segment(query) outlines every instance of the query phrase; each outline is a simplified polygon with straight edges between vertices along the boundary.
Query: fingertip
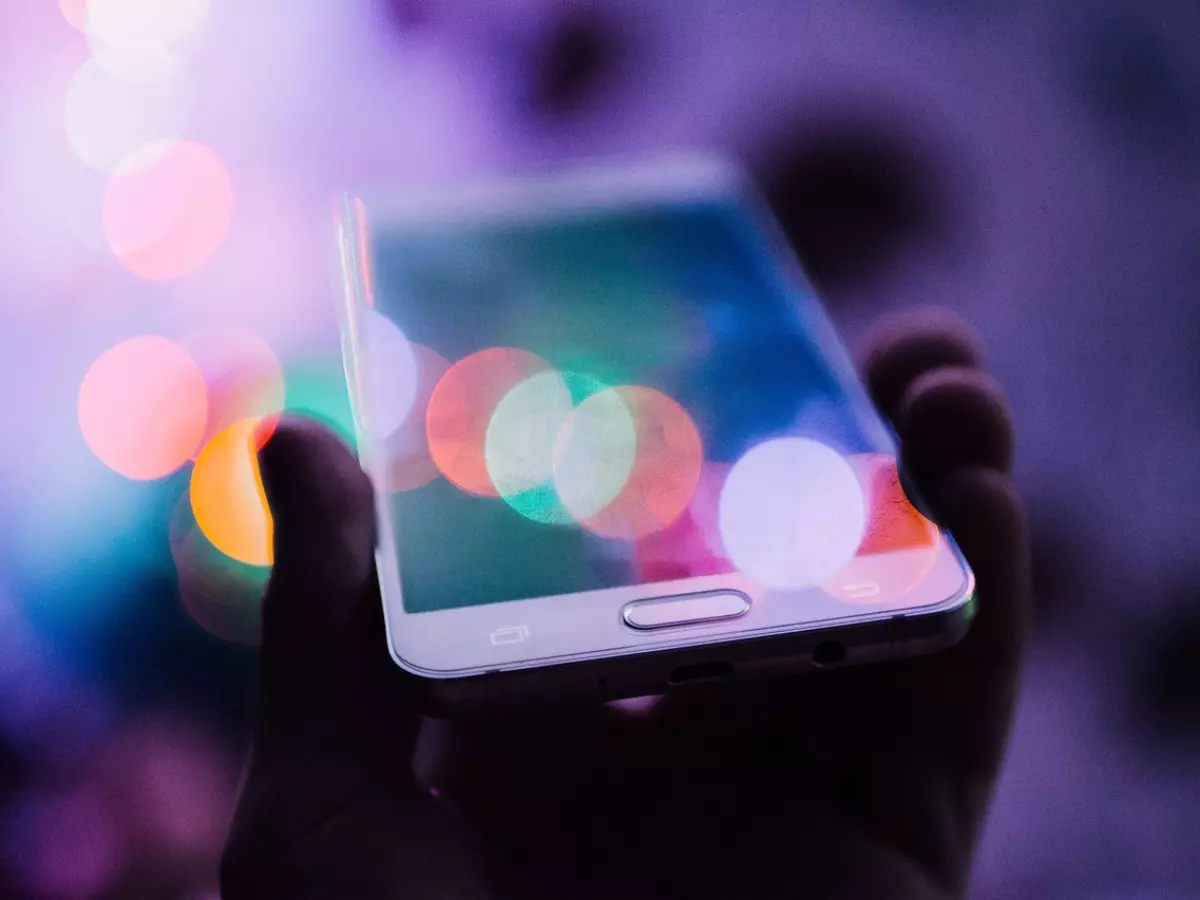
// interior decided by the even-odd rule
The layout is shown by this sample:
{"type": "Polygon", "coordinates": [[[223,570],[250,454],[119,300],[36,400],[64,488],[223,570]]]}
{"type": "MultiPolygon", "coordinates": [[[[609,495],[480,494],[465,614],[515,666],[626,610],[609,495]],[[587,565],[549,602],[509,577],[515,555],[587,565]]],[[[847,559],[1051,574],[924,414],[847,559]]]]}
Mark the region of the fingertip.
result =
{"type": "Polygon", "coordinates": [[[261,424],[253,435],[258,448],[258,458],[269,500],[272,485],[285,489],[295,478],[302,478],[321,470],[353,478],[359,467],[349,447],[332,431],[313,419],[289,414],[283,417],[270,430],[261,424]]]}
{"type": "Polygon", "coordinates": [[[923,374],[944,367],[980,368],[983,364],[983,353],[972,329],[960,318],[946,311],[935,309],[925,309],[904,313],[888,318],[875,328],[864,343],[864,351],[861,355],[863,372],[872,397],[886,416],[895,419],[900,401],[913,382],[923,374]]]}
{"type": "Polygon", "coordinates": [[[274,555],[277,576],[293,581],[311,578],[327,586],[339,585],[357,587],[368,579],[374,546],[374,496],[371,484],[349,448],[336,434],[314,420],[292,416],[282,418],[258,454],[261,478],[274,523],[274,555]]]}
{"type": "Polygon", "coordinates": [[[317,421],[299,416],[287,416],[279,421],[270,436],[258,450],[258,461],[265,494],[273,513],[286,515],[292,506],[304,509],[322,505],[332,505],[345,512],[347,507],[358,512],[369,506],[372,495],[370,483],[349,446],[335,433],[317,421]]]}
{"type": "Polygon", "coordinates": [[[895,420],[904,448],[905,461],[920,481],[926,482],[962,469],[977,466],[1005,473],[1011,471],[1014,452],[1014,427],[1003,389],[988,373],[977,369],[953,367],[932,370],[914,380],[898,404],[895,420]]]}

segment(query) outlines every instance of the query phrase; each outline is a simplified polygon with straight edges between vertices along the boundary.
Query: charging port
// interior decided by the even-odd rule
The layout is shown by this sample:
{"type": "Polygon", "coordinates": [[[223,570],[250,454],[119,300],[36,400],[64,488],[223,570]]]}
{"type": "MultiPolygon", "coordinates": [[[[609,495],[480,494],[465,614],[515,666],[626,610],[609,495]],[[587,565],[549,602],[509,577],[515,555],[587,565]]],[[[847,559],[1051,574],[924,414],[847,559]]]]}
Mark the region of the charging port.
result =
{"type": "Polygon", "coordinates": [[[668,683],[675,685],[692,682],[723,679],[733,675],[733,665],[726,662],[712,662],[678,667],[671,672],[668,683]]]}

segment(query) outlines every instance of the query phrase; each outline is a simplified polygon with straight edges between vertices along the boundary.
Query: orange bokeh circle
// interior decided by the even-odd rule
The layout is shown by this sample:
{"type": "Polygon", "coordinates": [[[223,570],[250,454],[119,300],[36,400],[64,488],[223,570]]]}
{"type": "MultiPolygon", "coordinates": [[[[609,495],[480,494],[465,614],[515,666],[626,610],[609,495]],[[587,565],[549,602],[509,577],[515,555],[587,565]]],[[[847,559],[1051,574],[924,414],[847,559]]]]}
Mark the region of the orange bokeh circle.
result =
{"type": "Polygon", "coordinates": [[[676,401],[659,391],[643,387],[625,386],[614,389],[631,413],[636,428],[636,457],[626,484],[616,498],[597,514],[579,522],[586,528],[605,537],[634,540],[667,528],[681,516],[691,501],[700,479],[703,463],[703,449],[698,429],[687,412],[676,401]]]}
{"type": "Polygon", "coordinates": [[[870,514],[866,533],[858,551],[860,556],[936,545],[937,527],[916,509],[905,493],[895,458],[884,454],[858,454],[848,459],[859,479],[870,506],[870,514]]]}
{"type": "Polygon", "coordinates": [[[262,441],[257,432],[260,422],[254,418],[235,422],[212,439],[199,455],[192,473],[190,488],[191,506],[197,525],[214,547],[234,559],[251,565],[266,566],[273,562],[273,524],[266,500],[258,465],[256,452],[262,441]]]}
{"type": "Polygon", "coordinates": [[[551,369],[550,364],[533,353],[515,348],[501,347],[479,351],[453,364],[438,381],[429,399],[426,417],[426,435],[430,457],[437,468],[448,480],[464,491],[481,496],[500,497],[488,470],[486,455],[486,434],[495,410],[509,390],[533,375],[551,369]]]}
{"type": "Polygon", "coordinates": [[[107,183],[102,203],[102,217],[105,236],[114,255],[133,274],[153,281],[171,280],[191,274],[210,260],[222,246],[231,224],[234,201],[233,185],[224,163],[211,149],[190,140],[173,143],[158,142],[141,147],[122,162],[107,183]]]}
{"type": "Polygon", "coordinates": [[[194,454],[203,437],[208,416],[207,389],[202,371],[181,344],[153,334],[129,339],[109,349],[92,364],[82,382],[77,403],[78,420],[85,442],[103,463],[119,473],[136,480],[150,480],[164,477],[182,466],[194,454]]]}
{"type": "Polygon", "coordinates": [[[908,592],[927,576],[934,566],[941,542],[937,526],[918,511],[908,498],[903,488],[895,459],[886,454],[858,454],[847,458],[859,480],[868,504],[868,519],[866,532],[854,558],[834,576],[822,584],[822,589],[835,598],[850,603],[869,603],[886,602],[908,592]]]}

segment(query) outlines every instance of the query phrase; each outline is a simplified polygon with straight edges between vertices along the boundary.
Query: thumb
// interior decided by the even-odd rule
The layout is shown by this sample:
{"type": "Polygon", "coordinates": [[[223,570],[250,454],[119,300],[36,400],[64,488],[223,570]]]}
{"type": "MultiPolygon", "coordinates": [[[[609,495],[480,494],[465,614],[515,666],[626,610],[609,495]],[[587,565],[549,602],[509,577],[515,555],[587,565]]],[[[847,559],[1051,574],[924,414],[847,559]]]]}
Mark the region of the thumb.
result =
{"type": "Polygon", "coordinates": [[[288,752],[371,748],[378,743],[383,722],[393,738],[410,739],[417,726],[417,714],[406,709],[398,671],[389,658],[373,561],[375,521],[372,486],[348,448],[332,432],[310,420],[291,418],[283,420],[258,454],[263,484],[274,522],[274,567],[263,606],[260,690],[256,742],[259,753],[281,745],[288,752]]]}
{"type": "Polygon", "coordinates": [[[473,875],[463,856],[447,859],[454,847],[451,829],[414,781],[411,762],[419,718],[406,681],[389,657],[373,564],[374,512],[372,487],[345,444],[313,421],[289,419],[281,423],[259,454],[263,487],[273,515],[275,562],[263,607],[259,698],[251,756],[220,869],[223,898],[481,896],[465,888],[436,893],[426,886],[469,881],[473,875]]]}

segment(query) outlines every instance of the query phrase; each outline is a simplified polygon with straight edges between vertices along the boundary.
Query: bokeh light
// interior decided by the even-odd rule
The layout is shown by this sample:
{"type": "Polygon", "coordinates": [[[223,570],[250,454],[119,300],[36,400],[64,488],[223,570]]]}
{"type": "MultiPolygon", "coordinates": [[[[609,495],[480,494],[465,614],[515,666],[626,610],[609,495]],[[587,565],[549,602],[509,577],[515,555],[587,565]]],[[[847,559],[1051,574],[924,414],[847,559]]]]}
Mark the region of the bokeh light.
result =
{"type": "Polygon", "coordinates": [[[710,553],[716,558],[725,559],[727,555],[721,535],[719,518],[720,496],[732,465],[724,462],[707,461],[703,467],[701,475],[688,510],[688,515],[696,524],[703,536],[710,553]]]}
{"type": "Polygon", "coordinates": [[[227,642],[252,646],[261,640],[261,605],[269,578],[270,568],[241,563],[218,550],[206,537],[196,523],[189,491],[177,504],[171,518],[169,534],[171,554],[176,567],[178,588],[181,604],[195,622],[206,631],[227,642]]]}
{"type": "Polygon", "coordinates": [[[895,458],[884,454],[858,454],[848,458],[868,499],[870,513],[867,532],[858,551],[861,556],[922,547],[936,546],[937,526],[919,512],[909,499],[903,487],[895,458]]]}
{"type": "Polygon", "coordinates": [[[316,420],[332,430],[351,446],[357,445],[355,425],[349,399],[344,366],[341,357],[334,355],[320,355],[287,361],[284,372],[286,388],[285,411],[316,420]]]}
{"type": "Polygon", "coordinates": [[[712,551],[704,531],[689,510],[665,530],[649,535],[636,542],[635,557],[640,577],[645,583],[735,572],[736,568],[728,559],[712,551]]]}
{"type": "Polygon", "coordinates": [[[361,327],[363,365],[367,409],[373,438],[377,441],[385,441],[403,425],[412,410],[417,391],[417,370],[414,352],[409,342],[396,324],[389,318],[371,309],[363,309],[361,327]]]}
{"type": "Polygon", "coordinates": [[[585,520],[597,515],[616,499],[629,482],[638,451],[637,428],[632,414],[618,390],[603,389],[585,398],[571,413],[560,429],[554,450],[554,481],[555,491],[563,507],[577,520],[585,520]]]}
{"type": "Polygon", "coordinates": [[[489,475],[500,497],[528,518],[548,524],[561,524],[571,519],[556,500],[553,489],[555,445],[560,431],[570,415],[573,407],[571,391],[564,377],[557,371],[549,370],[535,375],[512,388],[498,404],[486,431],[485,454],[489,475]]]}
{"type": "Polygon", "coordinates": [[[703,461],[703,449],[697,427],[683,407],[663,393],[646,387],[623,386],[613,389],[633,419],[636,436],[636,455],[625,483],[615,498],[595,515],[581,519],[580,523],[593,532],[606,537],[633,540],[666,528],[679,518],[690,502],[700,477],[703,461]]]}
{"type": "Polygon", "coordinates": [[[134,274],[150,280],[173,280],[193,273],[212,258],[223,244],[232,220],[234,196],[232,183],[223,161],[209,148],[189,140],[172,144],[160,141],[143,146],[121,162],[109,181],[103,199],[103,225],[108,244],[121,263],[134,274]]]}
{"type": "Polygon", "coordinates": [[[488,470],[486,451],[487,432],[496,408],[512,388],[534,375],[551,369],[549,363],[532,353],[515,348],[490,348],[470,355],[452,365],[441,378],[431,395],[426,416],[426,433],[431,457],[441,473],[460,489],[480,496],[499,497],[488,470]]]}
{"type": "Polygon", "coordinates": [[[822,584],[822,589],[839,600],[851,603],[878,603],[893,600],[914,588],[933,569],[941,544],[937,527],[914,507],[904,492],[895,459],[885,454],[857,454],[849,459],[867,499],[869,514],[865,536],[854,558],[831,578],[822,584]]]}
{"type": "Polygon", "coordinates": [[[190,335],[181,342],[198,365],[205,378],[208,392],[208,419],[203,440],[197,452],[220,432],[239,420],[256,419],[261,420],[260,440],[269,436],[285,404],[285,385],[280,360],[269,344],[255,332],[241,326],[223,325],[206,328],[190,335]]]}
{"type": "Polygon", "coordinates": [[[21,849],[16,855],[15,877],[23,891],[19,894],[17,885],[12,885],[13,894],[44,898],[79,898],[104,896],[129,864],[134,852],[120,811],[103,784],[85,780],[76,783],[52,787],[20,799],[6,817],[7,831],[21,849]]]}
{"type": "Polygon", "coordinates": [[[7,285],[0,298],[3,311],[49,319],[61,313],[71,283],[87,262],[79,244],[108,256],[109,251],[101,228],[101,198],[108,176],[81,165],[64,128],[63,99],[71,82],[88,58],[67,45],[68,53],[57,54],[35,67],[27,65],[2,101],[5,140],[0,141],[0,195],[5,198],[0,210],[0,232],[5,235],[4,279],[7,285]]]}
{"type": "Polygon", "coordinates": [[[110,468],[130,478],[140,480],[158,479],[176,470],[193,456],[203,437],[208,419],[207,387],[201,369],[181,345],[160,336],[146,335],[127,340],[109,349],[93,363],[84,378],[78,397],[78,418],[83,437],[96,456],[110,468]]]}
{"type": "Polygon", "coordinates": [[[382,461],[380,477],[382,489],[392,492],[413,490],[429,483],[438,477],[439,472],[430,455],[425,428],[426,414],[430,398],[434,387],[449,367],[449,362],[429,348],[419,344],[411,344],[416,370],[416,389],[411,412],[400,427],[381,445],[382,461]]]}
{"type": "Polygon", "coordinates": [[[59,7],[67,23],[82,33],[86,31],[87,19],[87,9],[89,0],[59,0],[59,7]]]}
{"type": "Polygon", "coordinates": [[[550,370],[538,374],[515,386],[498,404],[487,431],[485,445],[487,463],[492,482],[502,499],[517,512],[532,520],[546,524],[568,524],[576,518],[562,503],[556,489],[556,472],[564,457],[564,444],[576,443],[563,438],[569,436],[575,401],[586,401],[605,388],[597,379],[576,373],[563,373],[550,370]]]}
{"type": "Polygon", "coordinates": [[[256,433],[259,423],[257,419],[246,419],[233,424],[213,438],[199,455],[192,473],[190,492],[192,510],[199,528],[217,549],[236,560],[252,565],[265,566],[272,562],[272,523],[263,488],[256,453],[260,440],[256,433]]]}
{"type": "Polygon", "coordinates": [[[720,536],[719,515],[720,494],[731,467],[729,463],[706,461],[703,466],[699,480],[687,509],[679,519],[665,530],[646,536],[637,542],[635,552],[639,573],[644,581],[650,582],[734,572],[736,568],[729,560],[720,536]]]}
{"type": "MultiPolygon", "coordinates": [[[[126,835],[137,852],[136,865],[150,856],[191,866],[211,866],[218,859],[232,817],[239,771],[238,755],[225,736],[212,732],[208,723],[179,715],[176,709],[168,708],[139,716],[118,728],[102,746],[93,750],[89,775],[103,781],[115,807],[123,813],[126,835]]],[[[168,891],[165,896],[178,898],[178,891],[168,891]]],[[[143,893],[135,890],[119,896],[143,893]]]]}
{"type": "Polygon", "coordinates": [[[77,72],[68,89],[64,106],[64,124],[72,147],[81,160],[90,167],[102,172],[111,172],[138,148],[155,141],[174,142],[182,136],[190,113],[191,98],[187,83],[180,77],[146,84],[123,81],[102,68],[94,59],[89,59],[77,72]]]}
{"type": "Polygon", "coordinates": [[[729,557],[743,573],[771,589],[799,589],[816,585],[835,574],[851,560],[860,545],[866,529],[866,501],[853,468],[840,454],[822,443],[806,438],[785,438],[766,441],[752,448],[736,463],[726,479],[720,502],[720,532],[729,557]]]}
{"type": "Polygon", "coordinates": [[[209,0],[89,0],[87,5],[86,32],[93,55],[104,68],[126,81],[148,82],[170,77],[178,72],[189,54],[194,51],[209,13],[209,0]]]}

